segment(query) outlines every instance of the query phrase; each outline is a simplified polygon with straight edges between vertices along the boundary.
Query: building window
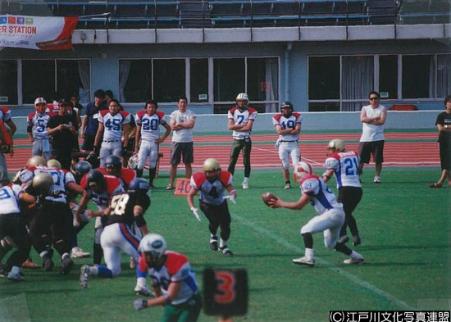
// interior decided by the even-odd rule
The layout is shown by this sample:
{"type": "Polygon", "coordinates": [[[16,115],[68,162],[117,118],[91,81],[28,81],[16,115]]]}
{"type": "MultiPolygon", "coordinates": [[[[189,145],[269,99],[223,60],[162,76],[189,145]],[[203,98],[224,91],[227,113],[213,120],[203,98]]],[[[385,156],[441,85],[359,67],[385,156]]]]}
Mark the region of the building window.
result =
{"type": "Polygon", "coordinates": [[[451,54],[445,54],[443,55],[437,55],[437,98],[443,98],[451,93],[451,54]]]}
{"type": "Polygon", "coordinates": [[[0,63],[0,104],[18,104],[17,85],[17,62],[12,60],[2,60],[0,63]]]}
{"type": "Polygon", "coordinates": [[[207,102],[209,98],[208,95],[208,59],[190,59],[190,102],[207,102]]]}
{"type": "Polygon", "coordinates": [[[152,90],[152,64],[151,60],[119,60],[119,100],[122,102],[144,102],[152,97],[151,88],[152,90]]]}
{"type": "Polygon", "coordinates": [[[185,95],[185,59],[153,59],[154,77],[154,83],[153,81],[154,90],[153,95],[155,100],[159,102],[174,102],[178,101],[179,97],[185,95]]]}
{"type": "Polygon", "coordinates": [[[432,55],[406,55],[402,57],[402,97],[407,99],[410,98],[427,98],[434,97],[434,61],[432,55]]]}
{"type": "Polygon", "coordinates": [[[234,58],[230,59],[214,59],[214,100],[217,102],[223,102],[234,101],[237,94],[245,91],[245,60],[242,58],[234,58]]]}
{"type": "Polygon", "coordinates": [[[58,99],[55,86],[55,60],[22,60],[23,100],[24,104],[33,104],[36,97],[43,97],[48,101],[58,99]]]}
{"type": "MultiPolygon", "coordinates": [[[[313,101],[318,100],[329,101],[340,100],[340,56],[335,56],[333,57],[309,57],[309,70],[308,74],[309,78],[308,84],[309,88],[309,100],[313,101]]],[[[337,102],[309,102],[309,111],[325,111],[336,110],[337,106],[337,102]]],[[[340,108],[340,104],[338,103],[338,111],[340,108]]]]}
{"type": "Polygon", "coordinates": [[[394,55],[384,55],[379,57],[379,90],[380,94],[383,99],[396,99],[398,96],[398,56],[394,55]]]}
{"type": "Polygon", "coordinates": [[[268,103],[258,105],[261,107],[259,112],[276,112],[276,103],[278,100],[278,58],[247,58],[247,90],[250,100],[255,101],[263,101],[268,103]]]}
{"type": "Polygon", "coordinates": [[[57,60],[57,90],[58,98],[69,98],[73,95],[80,97],[80,102],[85,103],[89,102],[90,98],[90,66],[88,60],[57,60]]]}
{"type": "Polygon", "coordinates": [[[374,56],[342,56],[342,79],[341,83],[342,99],[343,100],[341,108],[342,111],[359,111],[363,103],[367,103],[367,97],[369,92],[374,89],[374,56]]]}

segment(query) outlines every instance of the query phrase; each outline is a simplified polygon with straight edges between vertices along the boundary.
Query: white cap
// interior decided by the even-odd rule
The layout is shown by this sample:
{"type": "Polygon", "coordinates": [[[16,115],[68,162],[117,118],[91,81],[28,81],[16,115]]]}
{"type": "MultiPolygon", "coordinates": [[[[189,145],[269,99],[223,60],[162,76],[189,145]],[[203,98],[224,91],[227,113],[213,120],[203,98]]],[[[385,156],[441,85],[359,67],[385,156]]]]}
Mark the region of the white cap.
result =
{"type": "Polygon", "coordinates": [[[34,102],[34,105],[40,104],[44,103],[42,104],[46,104],[47,103],[45,99],[42,97],[37,97],[34,102]]]}

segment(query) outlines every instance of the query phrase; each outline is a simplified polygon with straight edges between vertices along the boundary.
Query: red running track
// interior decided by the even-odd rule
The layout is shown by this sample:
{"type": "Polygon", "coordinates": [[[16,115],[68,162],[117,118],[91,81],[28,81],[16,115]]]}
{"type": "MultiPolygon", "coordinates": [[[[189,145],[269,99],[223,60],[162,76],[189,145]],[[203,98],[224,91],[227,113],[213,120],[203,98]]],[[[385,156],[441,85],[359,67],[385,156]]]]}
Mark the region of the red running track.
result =
{"type": "MultiPolygon", "coordinates": [[[[386,133],[386,140],[398,140],[394,142],[386,142],[384,152],[385,166],[415,167],[420,166],[439,166],[438,144],[434,141],[428,142],[414,142],[410,140],[432,140],[436,138],[436,133],[414,132],[405,133],[398,132],[394,133],[386,133]]],[[[359,133],[349,134],[305,134],[301,136],[301,157],[306,161],[311,162],[313,166],[322,166],[327,154],[326,146],[329,138],[341,138],[354,143],[347,144],[347,150],[358,150],[359,133]],[[323,141],[323,143],[316,143],[302,144],[302,141],[323,141]]],[[[195,137],[195,143],[202,143],[202,145],[194,145],[194,167],[200,167],[203,161],[209,157],[217,158],[220,163],[224,165],[228,163],[232,140],[229,135],[212,135],[195,137]]],[[[275,145],[264,143],[275,141],[277,135],[265,134],[253,134],[253,144],[251,158],[252,168],[280,168],[280,163],[275,145]]],[[[31,155],[31,148],[16,149],[13,157],[7,156],[8,169],[12,172],[21,169],[31,155]]],[[[164,156],[160,164],[160,169],[165,170],[169,169],[169,162],[170,148],[169,144],[164,144],[160,149],[164,156]]],[[[30,145],[29,139],[18,139],[14,141],[17,146],[30,145]]],[[[238,169],[242,167],[242,160],[241,155],[237,164],[238,169]]]]}

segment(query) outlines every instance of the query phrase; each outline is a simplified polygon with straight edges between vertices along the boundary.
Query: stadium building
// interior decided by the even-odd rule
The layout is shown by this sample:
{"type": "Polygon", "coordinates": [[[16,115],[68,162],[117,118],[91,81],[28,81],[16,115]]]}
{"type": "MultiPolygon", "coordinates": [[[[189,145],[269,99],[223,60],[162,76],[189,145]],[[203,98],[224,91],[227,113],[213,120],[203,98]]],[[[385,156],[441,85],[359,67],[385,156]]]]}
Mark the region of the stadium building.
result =
{"type": "Polygon", "coordinates": [[[46,51],[6,48],[0,51],[0,103],[15,107],[30,107],[36,96],[43,96],[48,100],[77,93],[83,104],[92,99],[94,91],[99,88],[111,90],[127,108],[141,108],[147,98],[158,100],[163,110],[172,110],[179,95],[187,95],[192,110],[199,114],[222,114],[232,104],[237,93],[245,91],[259,112],[275,112],[282,101],[290,100],[297,110],[314,112],[331,111],[358,111],[367,101],[368,92],[373,89],[381,93],[383,105],[402,109],[437,110],[443,108],[443,97],[451,92],[451,43],[450,2],[446,0],[208,0],[158,0],[146,1],[108,0],[98,1],[76,0],[1,0],[0,15],[49,16],[80,16],[79,22],[73,36],[74,49],[65,51],[46,51]]]}

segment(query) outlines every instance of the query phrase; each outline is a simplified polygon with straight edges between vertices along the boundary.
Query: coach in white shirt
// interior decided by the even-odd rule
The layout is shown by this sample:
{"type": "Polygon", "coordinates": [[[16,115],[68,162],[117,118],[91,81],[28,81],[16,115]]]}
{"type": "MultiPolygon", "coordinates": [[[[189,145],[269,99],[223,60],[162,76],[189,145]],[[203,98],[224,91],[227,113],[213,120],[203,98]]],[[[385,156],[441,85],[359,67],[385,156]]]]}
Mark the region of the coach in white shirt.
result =
{"type": "Polygon", "coordinates": [[[369,92],[369,99],[370,105],[363,106],[361,110],[360,119],[362,123],[362,135],[360,139],[360,171],[362,171],[364,164],[369,163],[371,154],[372,156],[375,163],[375,172],[374,183],[381,183],[381,175],[383,159],[384,139],[384,126],[387,116],[387,111],[385,107],[379,104],[380,98],[379,92],[374,91],[369,92]]]}
{"type": "Polygon", "coordinates": [[[166,186],[166,190],[170,190],[174,189],[174,183],[178,165],[182,159],[185,166],[185,177],[190,178],[192,174],[193,152],[193,141],[192,130],[195,124],[196,115],[187,108],[187,98],[183,96],[178,99],[178,109],[170,114],[170,126],[173,132],[172,138],[171,161],[170,176],[168,185],[166,186]]]}

